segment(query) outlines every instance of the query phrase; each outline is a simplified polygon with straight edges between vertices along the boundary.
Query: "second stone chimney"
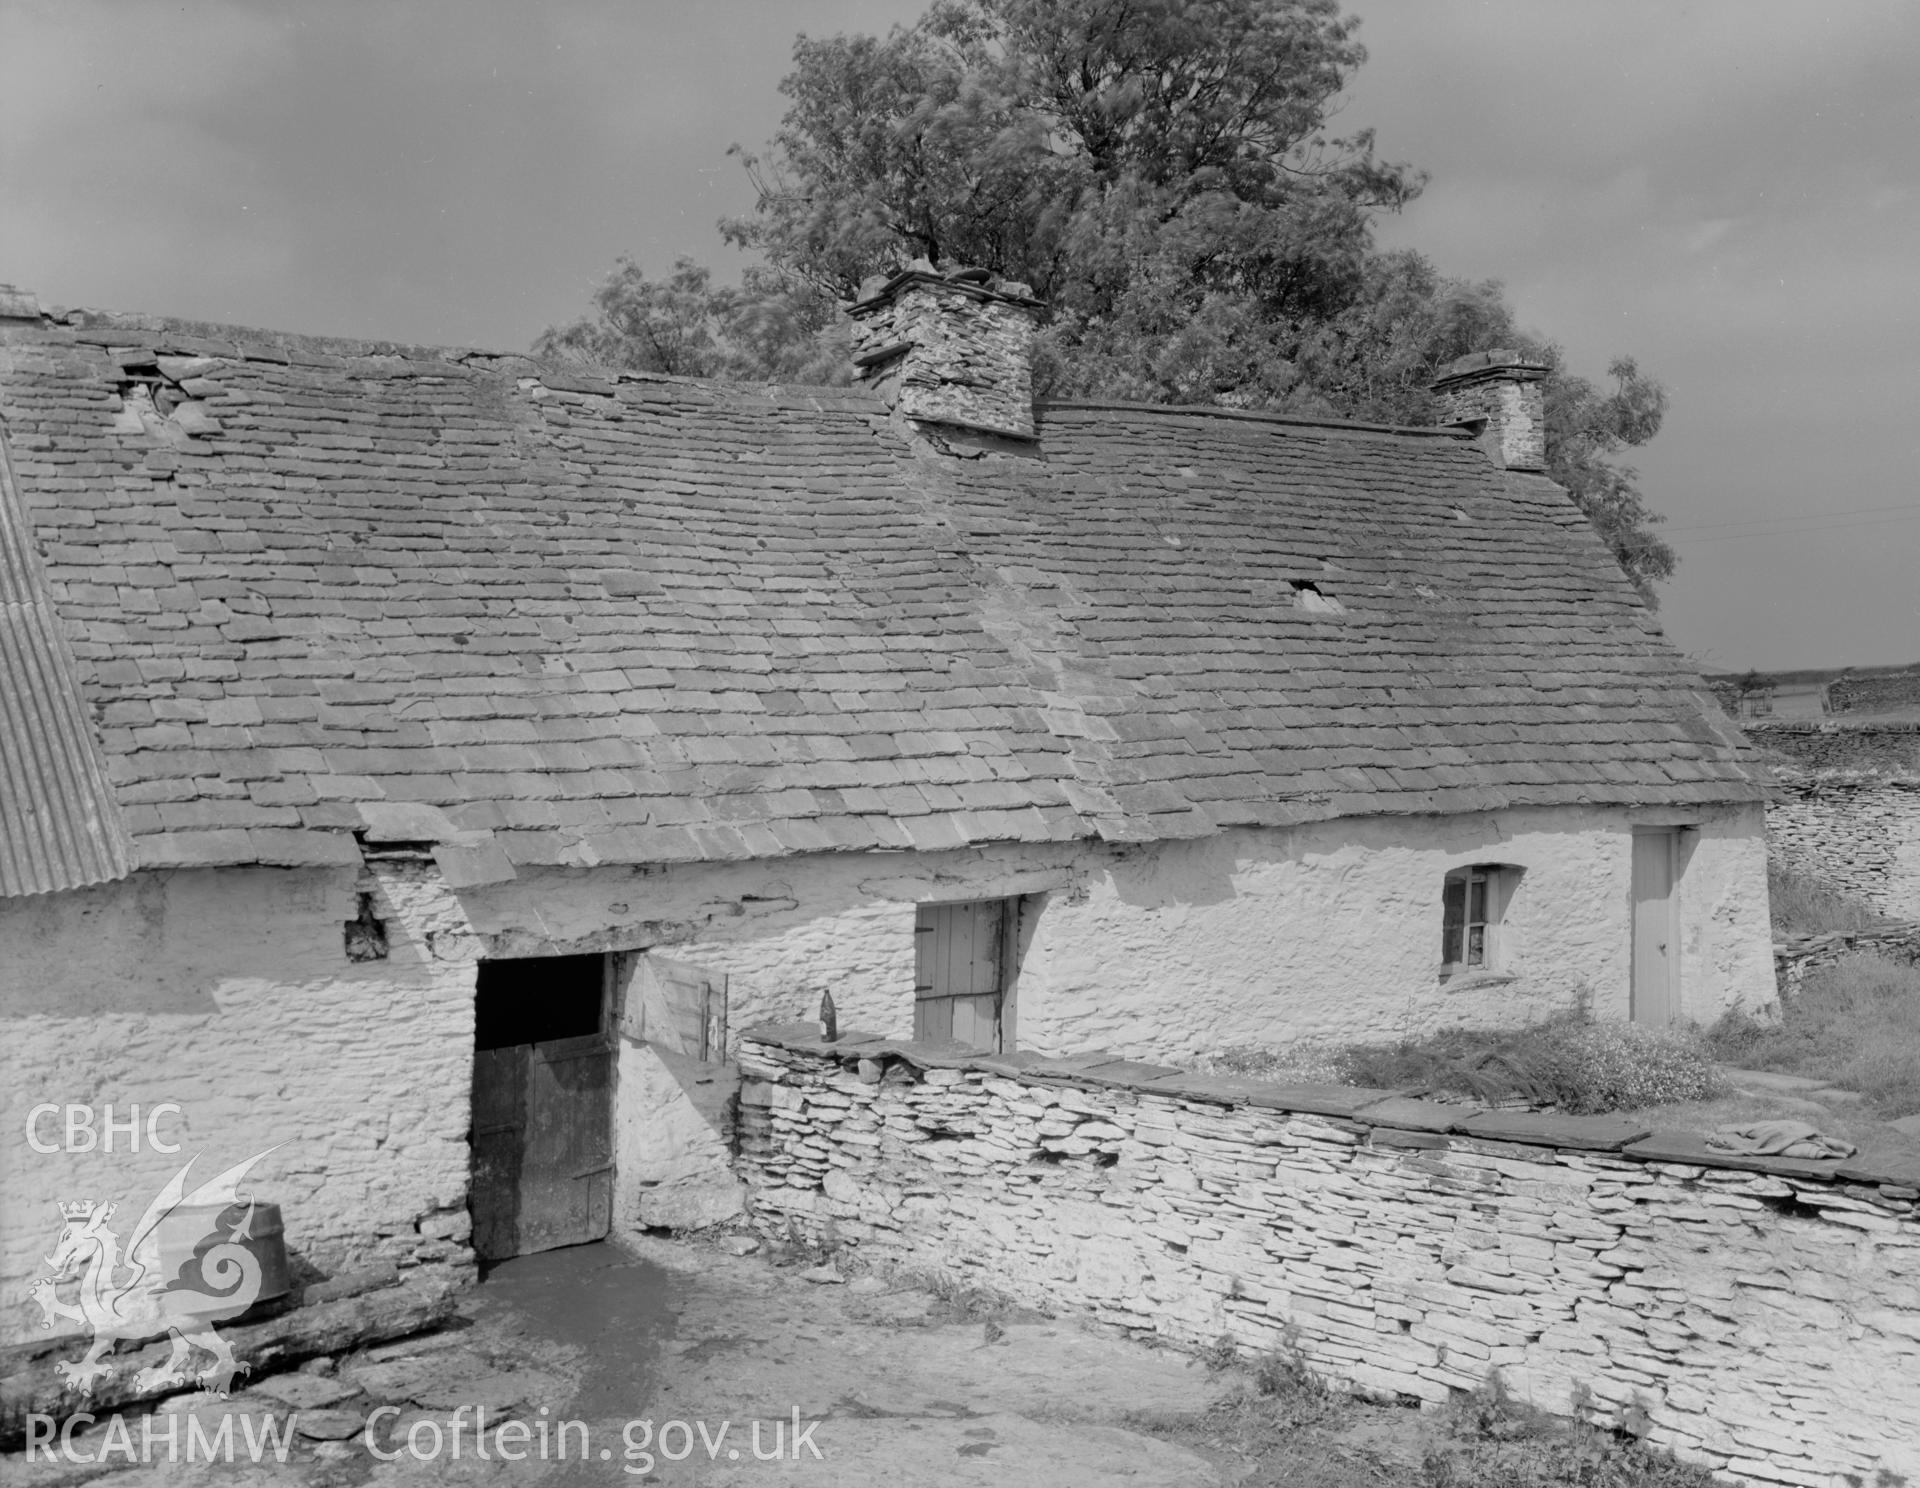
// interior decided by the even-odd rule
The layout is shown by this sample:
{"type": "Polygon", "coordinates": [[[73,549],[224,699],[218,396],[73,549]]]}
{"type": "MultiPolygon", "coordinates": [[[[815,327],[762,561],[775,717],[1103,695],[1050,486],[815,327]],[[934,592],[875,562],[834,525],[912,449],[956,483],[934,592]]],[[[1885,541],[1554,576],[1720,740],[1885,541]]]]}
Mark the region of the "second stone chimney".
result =
{"type": "Polygon", "coordinates": [[[1439,424],[1472,427],[1496,466],[1515,471],[1545,471],[1547,462],[1543,383],[1551,369],[1544,363],[1511,349],[1494,349],[1463,356],[1446,367],[1431,387],[1442,403],[1439,424]]]}
{"type": "Polygon", "coordinates": [[[908,418],[963,427],[1023,440],[1035,439],[1032,390],[1032,342],[1036,320],[1043,307],[1024,284],[1002,280],[979,268],[938,270],[922,260],[893,276],[868,280],[851,307],[854,361],[862,383],[877,389],[890,407],[908,418]]]}

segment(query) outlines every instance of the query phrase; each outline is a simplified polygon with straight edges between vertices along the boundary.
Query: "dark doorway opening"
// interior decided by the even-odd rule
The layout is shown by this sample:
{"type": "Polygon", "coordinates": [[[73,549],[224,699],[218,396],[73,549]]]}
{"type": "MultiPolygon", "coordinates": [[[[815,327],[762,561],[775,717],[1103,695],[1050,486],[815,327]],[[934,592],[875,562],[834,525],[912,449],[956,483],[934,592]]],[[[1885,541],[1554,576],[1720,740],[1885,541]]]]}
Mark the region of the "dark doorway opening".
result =
{"type": "Polygon", "coordinates": [[[476,1049],[482,1051],[553,1040],[599,1034],[604,1026],[605,956],[592,954],[480,962],[476,992],[476,1049]]]}
{"type": "Polygon", "coordinates": [[[483,1263],[603,1239],[610,1229],[613,1172],[612,1131],[614,1048],[609,1032],[610,958],[596,954],[481,962],[476,983],[471,1205],[474,1249],[483,1263]]]}

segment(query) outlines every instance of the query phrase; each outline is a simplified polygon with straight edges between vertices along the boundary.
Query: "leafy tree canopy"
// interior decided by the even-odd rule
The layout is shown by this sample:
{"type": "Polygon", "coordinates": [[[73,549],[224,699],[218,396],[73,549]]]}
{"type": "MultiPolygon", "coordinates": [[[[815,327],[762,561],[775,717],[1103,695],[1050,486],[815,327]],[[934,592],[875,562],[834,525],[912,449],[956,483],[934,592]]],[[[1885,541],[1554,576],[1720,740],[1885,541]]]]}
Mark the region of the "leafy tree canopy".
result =
{"type": "Polygon", "coordinates": [[[790,105],[775,139],[759,154],[740,152],[757,193],[753,212],[720,224],[724,239],[763,261],[736,287],[714,287],[707,270],[684,258],[658,282],[624,259],[596,295],[593,315],[541,337],[541,351],[688,375],[845,381],[839,306],[868,278],[916,259],[980,266],[1029,285],[1051,308],[1036,348],[1036,388],[1042,396],[1215,403],[1400,423],[1432,423],[1436,410],[1427,388],[1439,369],[1466,351],[1517,345],[1545,359],[1551,473],[1573,494],[1644,594],[1675,567],[1630,469],[1610,457],[1658,432],[1666,394],[1628,358],[1613,363],[1607,390],[1565,371],[1560,348],[1521,331],[1498,283],[1449,279],[1413,251],[1376,252],[1371,224],[1421,192],[1424,173],[1377,157],[1371,132],[1330,133],[1343,87],[1366,55],[1336,0],[936,0],[918,23],[876,36],[800,37],[783,91],[790,105]]]}

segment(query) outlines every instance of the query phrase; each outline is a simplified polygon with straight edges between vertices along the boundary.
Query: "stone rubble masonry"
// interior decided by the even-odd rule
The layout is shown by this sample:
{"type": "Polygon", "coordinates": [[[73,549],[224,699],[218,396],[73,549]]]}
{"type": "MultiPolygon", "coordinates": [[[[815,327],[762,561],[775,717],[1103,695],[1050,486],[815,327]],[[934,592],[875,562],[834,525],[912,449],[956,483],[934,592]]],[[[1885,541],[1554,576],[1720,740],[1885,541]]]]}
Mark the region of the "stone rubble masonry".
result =
{"type": "Polygon", "coordinates": [[[1920,706],[1920,667],[1910,667],[1897,672],[1842,676],[1828,685],[1829,705],[1835,713],[1920,706]]]}
{"type": "Polygon", "coordinates": [[[1810,972],[1833,965],[1855,952],[1867,952],[1904,964],[1920,967],[1920,923],[1886,929],[1796,936],[1774,946],[1777,989],[1782,996],[1796,995],[1810,972]]]}
{"type": "Polygon", "coordinates": [[[1775,794],[1765,810],[1770,854],[1786,867],[1821,880],[1860,899],[1891,919],[1920,921],[1920,771],[1909,778],[1875,772],[1806,771],[1782,767],[1774,771],[1775,794]]]}
{"type": "Polygon", "coordinates": [[[1830,719],[1822,722],[1774,720],[1744,722],[1742,728],[1752,743],[1781,758],[1781,763],[1796,764],[1804,771],[1830,771],[1881,775],[1920,781],[1920,721],[1830,719]]]}
{"type": "Polygon", "coordinates": [[[806,1024],[755,1028],[743,1039],[739,1166],[758,1227],[829,1239],[880,1265],[927,1271],[1197,1348],[1228,1334],[1243,1351],[1296,1347],[1312,1368],[1366,1396],[1429,1404],[1481,1386],[1496,1371],[1511,1394],[1554,1412],[1640,1426],[1649,1442],[1735,1482],[1829,1486],[1920,1470],[1920,1157],[1818,1163],[1717,1154],[1692,1134],[1650,1134],[1629,1120],[1500,1113],[1333,1087],[1273,1087],[1092,1056],[1053,1060],[882,1040],[852,1031],[826,1046],[806,1024]]]}
{"type": "Polygon", "coordinates": [[[255,1171],[258,1196],[281,1206],[288,1247],[302,1275],[332,1277],[387,1267],[409,1276],[471,1279],[467,1135],[477,940],[430,863],[380,862],[363,869],[202,869],[137,873],[125,881],[0,905],[0,1010],[6,1014],[9,1079],[0,1085],[5,1191],[0,1219],[0,1346],[42,1337],[40,1312],[21,1303],[59,1229],[55,1203],[83,1199],[120,1205],[114,1227],[124,1243],[145,1205],[190,1156],[199,1176],[278,1144],[255,1171]],[[182,1108],[162,1129],[179,1152],[131,1151],[123,1134],[113,1150],[65,1151],[59,1118],[42,1117],[40,1133],[63,1150],[37,1153],[26,1145],[27,1114],[40,1104],[113,1107],[116,1121],[164,1102],[182,1108]],[[386,961],[347,961],[341,935],[367,892],[390,937],[386,961]]]}
{"type": "Polygon", "coordinates": [[[1544,471],[1547,463],[1543,384],[1549,368],[1514,351],[1498,350],[1471,354],[1452,363],[1432,387],[1441,400],[1441,425],[1485,420],[1487,426],[1480,439],[1496,466],[1514,471],[1544,471]]]}
{"type": "Polygon", "coordinates": [[[1036,437],[1032,397],[1031,352],[1037,303],[1025,294],[969,282],[957,282],[933,273],[908,271],[893,278],[851,309],[856,364],[899,414],[913,419],[955,425],[1030,440],[1036,437]]]}

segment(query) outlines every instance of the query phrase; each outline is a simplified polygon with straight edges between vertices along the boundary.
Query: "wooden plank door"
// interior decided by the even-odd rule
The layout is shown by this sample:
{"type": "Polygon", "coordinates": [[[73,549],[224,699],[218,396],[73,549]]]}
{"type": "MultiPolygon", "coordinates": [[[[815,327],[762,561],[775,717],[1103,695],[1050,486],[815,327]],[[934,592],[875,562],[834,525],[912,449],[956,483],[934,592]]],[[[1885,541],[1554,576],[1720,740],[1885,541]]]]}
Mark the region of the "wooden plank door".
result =
{"type": "Polygon", "coordinates": [[[725,1060],[728,1034],[728,976],[653,953],[639,955],[622,1010],[621,1031],[628,1036],[708,1063],[725,1060]]]}
{"type": "Polygon", "coordinates": [[[995,900],[956,904],[919,906],[916,923],[915,1039],[958,1042],[977,1049],[993,1051],[1000,1049],[1007,937],[1011,931],[1007,900],[995,900]]]}
{"type": "Polygon", "coordinates": [[[1670,1024],[1679,1017],[1679,951],[1676,895],[1679,833],[1672,829],[1636,829],[1632,836],[1631,896],[1632,914],[1631,983],[1631,1020],[1660,1027],[1670,1024]]]}
{"type": "Polygon", "coordinates": [[[473,1058],[471,1204],[475,1253],[483,1260],[497,1260],[605,1238],[610,1229],[613,1178],[612,1117],[614,1046],[604,1030],[598,965],[574,965],[588,958],[550,958],[550,969],[533,962],[513,966],[481,987],[480,1042],[473,1058]]]}

